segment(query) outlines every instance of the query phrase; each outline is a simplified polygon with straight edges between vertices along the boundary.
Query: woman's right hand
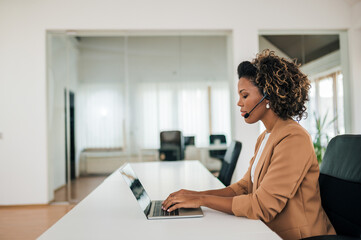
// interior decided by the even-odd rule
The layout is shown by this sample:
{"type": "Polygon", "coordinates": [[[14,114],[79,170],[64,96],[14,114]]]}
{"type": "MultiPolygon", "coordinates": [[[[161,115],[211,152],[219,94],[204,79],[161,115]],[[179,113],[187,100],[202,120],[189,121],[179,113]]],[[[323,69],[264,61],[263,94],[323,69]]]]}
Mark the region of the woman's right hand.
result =
{"type": "Polygon", "coordinates": [[[174,197],[172,196],[183,195],[187,195],[192,194],[190,195],[195,195],[199,194],[199,192],[185,189],[182,189],[180,190],[170,194],[169,196],[174,197]]]}
{"type": "Polygon", "coordinates": [[[200,193],[196,191],[189,190],[183,189],[180,190],[172,193],[165,199],[167,200],[164,200],[162,205],[164,206],[169,200],[170,199],[171,199],[178,196],[185,195],[200,195],[200,193]]]}
{"type": "Polygon", "coordinates": [[[162,206],[163,210],[167,210],[169,212],[179,208],[196,208],[201,206],[205,206],[213,209],[231,214],[233,214],[232,209],[232,201],[235,194],[230,188],[224,188],[224,189],[201,192],[194,191],[182,189],[169,195],[166,200],[163,201],[162,206]],[[214,194],[217,193],[224,196],[218,196],[214,194]],[[212,195],[208,195],[204,193],[213,193],[212,195]]]}

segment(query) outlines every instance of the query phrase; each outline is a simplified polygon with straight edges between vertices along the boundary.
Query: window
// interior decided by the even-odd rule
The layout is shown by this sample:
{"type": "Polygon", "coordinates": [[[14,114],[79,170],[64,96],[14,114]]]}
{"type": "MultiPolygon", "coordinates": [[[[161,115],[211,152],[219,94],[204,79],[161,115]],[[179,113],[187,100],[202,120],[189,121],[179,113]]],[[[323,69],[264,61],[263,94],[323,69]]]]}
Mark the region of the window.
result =
{"type": "Polygon", "coordinates": [[[195,136],[196,146],[203,146],[209,144],[209,132],[225,134],[228,140],[230,137],[230,99],[228,82],[215,82],[209,83],[203,82],[195,83],[188,82],[176,83],[169,82],[165,83],[139,83],[137,88],[138,102],[136,108],[140,111],[137,111],[138,141],[141,145],[140,148],[159,148],[159,132],[166,130],[181,130],[184,135],[190,135],[195,136]]]}
{"type": "Polygon", "coordinates": [[[78,145],[78,149],[91,148],[118,148],[124,145],[123,132],[123,107],[122,84],[117,83],[109,84],[93,83],[91,84],[80,84],[78,88],[78,109],[76,118],[82,124],[78,124],[78,133],[77,131],[78,145]]]}
{"type": "Polygon", "coordinates": [[[338,134],[341,134],[345,132],[344,121],[343,94],[343,76],[341,72],[337,72],[312,80],[311,81],[311,87],[309,95],[310,99],[307,110],[308,114],[308,118],[304,121],[303,120],[303,125],[307,128],[312,136],[314,136],[316,132],[316,121],[315,117],[318,117],[322,119],[326,118],[324,131],[330,138],[338,134]]]}
{"type": "Polygon", "coordinates": [[[77,146],[81,149],[86,147],[99,148],[121,148],[126,152],[133,155],[137,154],[139,149],[150,148],[158,148],[160,131],[167,130],[181,130],[183,134],[195,136],[196,145],[201,146],[209,143],[209,133],[218,134],[225,134],[230,141],[230,97],[227,49],[227,36],[217,34],[201,36],[136,36],[114,37],[82,37],[79,42],[80,48],[78,95],[79,109],[77,113],[79,124],[77,138],[79,142],[77,146]]]}

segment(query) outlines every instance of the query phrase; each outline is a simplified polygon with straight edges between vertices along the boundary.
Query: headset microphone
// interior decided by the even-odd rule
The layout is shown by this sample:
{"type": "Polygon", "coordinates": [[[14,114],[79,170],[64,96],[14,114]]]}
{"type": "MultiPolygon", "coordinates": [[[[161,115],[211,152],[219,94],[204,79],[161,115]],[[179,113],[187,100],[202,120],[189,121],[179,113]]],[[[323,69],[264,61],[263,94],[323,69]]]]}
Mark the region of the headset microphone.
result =
{"type": "Polygon", "coordinates": [[[245,114],[244,118],[248,118],[252,112],[263,100],[268,98],[268,96],[266,93],[259,102],[254,106],[250,112],[245,114]]]}

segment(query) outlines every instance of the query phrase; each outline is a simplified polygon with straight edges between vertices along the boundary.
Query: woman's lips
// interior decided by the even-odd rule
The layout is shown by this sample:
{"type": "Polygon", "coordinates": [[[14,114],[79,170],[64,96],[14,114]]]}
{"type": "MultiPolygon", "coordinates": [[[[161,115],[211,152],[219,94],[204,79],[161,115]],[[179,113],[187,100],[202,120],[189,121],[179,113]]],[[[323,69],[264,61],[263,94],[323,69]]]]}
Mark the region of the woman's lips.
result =
{"type": "Polygon", "coordinates": [[[244,117],[245,116],[247,112],[241,112],[242,117],[244,117]]]}

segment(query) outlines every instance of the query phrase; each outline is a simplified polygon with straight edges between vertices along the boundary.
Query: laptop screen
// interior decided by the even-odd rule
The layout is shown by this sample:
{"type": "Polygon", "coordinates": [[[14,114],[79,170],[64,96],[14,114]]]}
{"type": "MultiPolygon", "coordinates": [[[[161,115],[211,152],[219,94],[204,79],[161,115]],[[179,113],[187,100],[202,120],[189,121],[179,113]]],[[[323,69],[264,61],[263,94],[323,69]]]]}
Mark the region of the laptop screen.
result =
{"type": "Polygon", "coordinates": [[[125,166],[120,169],[120,172],[126,182],[129,186],[138,202],[145,214],[146,215],[148,215],[149,210],[151,202],[151,201],[141,183],[131,167],[130,164],[126,164],[125,166]]]}

